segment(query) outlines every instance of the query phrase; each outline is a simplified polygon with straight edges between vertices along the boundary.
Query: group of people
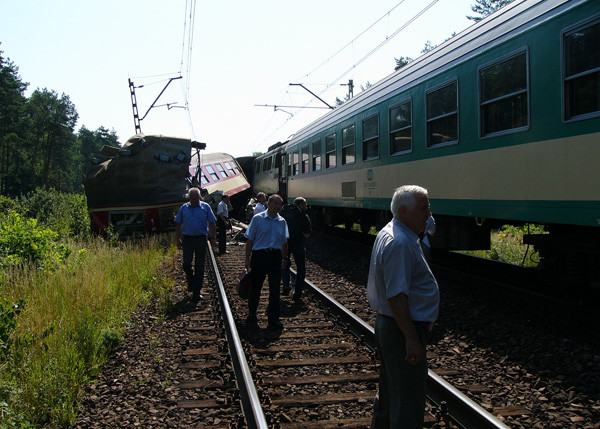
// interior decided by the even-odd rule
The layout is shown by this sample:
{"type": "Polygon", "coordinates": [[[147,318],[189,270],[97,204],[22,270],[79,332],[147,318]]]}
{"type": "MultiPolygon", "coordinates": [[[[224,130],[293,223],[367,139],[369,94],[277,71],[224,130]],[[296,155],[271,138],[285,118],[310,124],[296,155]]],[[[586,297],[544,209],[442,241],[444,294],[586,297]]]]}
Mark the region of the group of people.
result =
{"type": "MultiPolygon", "coordinates": [[[[431,214],[427,190],[417,185],[405,185],[396,189],[391,200],[392,219],[377,235],[372,250],[367,285],[367,298],[372,309],[377,313],[375,325],[375,339],[380,359],[379,387],[374,403],[371,428],[419,428],[423,427],[427,373],[426,348],[431,331],[439,313],[440,297],[437,282],[428,264],[430,250],[429,239],[435,233],[435,223],[431,214]]],[[[245,266],[252,274],[252,286],[248,304],[247,328],[258,328],[257,315],[261,290],[267,276],[269,281],[268,328],[283,329],[280,319],[280,285],[283,278],[283,295],[290,293],[289,275],[290,258],[293,254],[298,271],[294,293],[294,300],[301,300],[305,271],[305,258],[304,239],[310,235],[310,221],[306,213],[307,206],[305,198],[297,198],[293,205],[282,210],[283,199],[278,195],[258,194],[256,206],[246,233],[245,266]]],[[[199,297],[203,278],[207,238],[214,240],[216,219],[209,205],[199,201],[199,191],[193,187],[189,193],[189,202],[183,205],[176,216],[178,243],[183,250],[183,269],[187,276],[189,290],[193,291],[194,297],[199,297]],[[195,267],[192,271],[192,256],[196,254],[195,267]]],[[[227,213],[221,221],[226,222],[227,213]]]]}
{"type": "MultiPolygon", "coordinates": [[[[304,239],[309,237],[311,232],[310,220],[306,213],[307,209],[307,202],[303,197],[296,198],[293,205],[283,205],[283,199],[276,194],[270,196],[267,203],[267,195],[261,192],[248,204],[252,206],[252,216],[246,234],[247,241],[246,250],[247,254],[246,265],[253,273],[253,291],[257,290],[258,298],[265,279],[268,275],[270,285],[283,281],[283,292],[286,296],[291,289],[290,284],[290,259],[292,255],[297,266],[296,285],[293,298],[297,303],[301,301],[303,284],[306,273],[304,239]],[[272,255],[279,255],[281,270],[275,270],[271,263],[273,258],[261,258],[267,251],[272,255]],[[253,220],[257,215],[274,221],[263,224],[258,220],[253,224],[253,220]],[[252,263],[251,255],[256,255],[256,262],[252,263]],[[276,226],[283,230],[277,230],[276,226]]],[[[207,241],[211,241],[214,246],[218,235],[219,254],[228,253],[226,249],[226,231],[232,228],[229,216],[229,195],[223,194],[214,215],[209,204],[201,200],[201,191],[197,188],[191,188],[188,193],[189,201],[181,206],[175,218],[177,229],[177,243],[183,254],[182,268],[186,275],[188,288],[195,300],[202,299],[201,291],[204,274],[204,267],[207,241]]],[[[270,327],[279,327],[279,290],[272,294],[274,302],[270,307],[274,313],[270,320],[270,327]]],[[[250,298],[249,303],[250,315],[255,314],[254,299],[250,298]]]]}

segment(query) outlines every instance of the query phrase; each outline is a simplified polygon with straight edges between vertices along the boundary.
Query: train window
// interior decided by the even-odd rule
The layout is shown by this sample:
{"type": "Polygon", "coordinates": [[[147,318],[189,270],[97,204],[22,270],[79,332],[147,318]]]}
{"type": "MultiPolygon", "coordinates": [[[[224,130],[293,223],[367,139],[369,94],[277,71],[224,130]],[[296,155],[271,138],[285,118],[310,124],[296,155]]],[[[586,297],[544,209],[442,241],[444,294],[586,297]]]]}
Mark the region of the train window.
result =
{"type": "Polygon", "coordinates": [[[206,176],[203,170],[200,170],[200,176],[202,185],[203,184],[208,184],[209,182],[209,181],[206,176]]]}
{"type": "Polygon", "coordinates": [[[271,168],[272,162],[272,158],[270,157],[268,157],[264,159],[263,171],[265,172],[270,170],[271,168]]]}
{"type": "Polygon", "coordinates": [[[389,109],[390,117],[390,155],[408,152],[408,151],[412,150],[412,101],[409,100],[393,106],[389,109]]]}
{"type": "Polygon", "coordinates": [[[274,168],[280,169],[280,168],[282,164],[282,155],[279,153],[274,155],[274,168]]]}
{"type": "Polygon", "coordinates": [[[232,166],[229,162],[224,162],[225,166],[231,175],[235,175],[236,173],[235,169],[232,166]]]}
{"type": "Polygon", "coordinates": [[[593,116],[597,116],[600,112],[600,55],[598,49],[600,45],[600,20],[596,19],[564,33],[563,38],[563,57],[565,119],[583,119],[593,116]]]}
{"type": "Polygon", "coordinates": [[[292,165],[293,175],[298,175],[299,173],[299,154],[297,151],[292,153],[293,161],[292,165]]]}
{"type": "Polygon", "coordinates": [[[458,142],[458,82],[454,81],[428,91],[426,97],[427,127],[427,147],[450,143],[458,142]]]}
{"type": "Polygon", "coordinates": [[[214,169],[211,165],[208,165],[204,168],[206,168],[209,173],[209,174],[213,180],[218,181],[219,179],[219,178],[214,169]]]}
{"type": "Polygon", "coordinates": [[[228,175],[225,171],[223,167],[220,163],[216,163],[215,165],[217,168],[217,169],[223,178],[227,178],[228,176],[228,175]]]}
{"type": "Polygon", "coordinates": [[[355,126],[354,124],[341,130],[342,131],[342,165],[353,164],[355,161],[355,126]]]}
{"type": "Polygon", "coordinates": [[[336,168],[336,135],[334,132],[333,134],[326,136],[326,168],[336,168]]]}
{"type": "Polygon", "coordinates": [[[480,108],[480,133],[482,137],[509,130],[522,130],[528,126],[528,90],[527,51],[522,51],[480,68],[479,73],[480,108]]]}
{"type": "Polygon", "coordinates": [[[291,154],[285,154],[287,161],[288,159],[287,168],[287,177],[292,176],[292,166],[293,160],[291,154]]]}
{"type": "Polygon", "coordinates": [[[261,161],[259,160],[255,160],[255,174],[257,174],[261,172],[261,161]]]}
{"type": "Polygon", "coordinates": [[[375,159],[379,157],[379,114],[366,119],[362,121],[363,135],[363,160],[370,160],[375,159]]]}
{"type": "Polygon", "coordinates": [[[312,143],[312,170],[315,171],[320,171],[321,169],[321,140],[318,140],[312,143]]]}
{"type": "Polygon", "coordinates": [[[301,157],[302,173],[307,173],[310,171],[309,166],[310,168],[309,157],[309,147],[310,146],[306,145],[301,148],[301,157]]]}

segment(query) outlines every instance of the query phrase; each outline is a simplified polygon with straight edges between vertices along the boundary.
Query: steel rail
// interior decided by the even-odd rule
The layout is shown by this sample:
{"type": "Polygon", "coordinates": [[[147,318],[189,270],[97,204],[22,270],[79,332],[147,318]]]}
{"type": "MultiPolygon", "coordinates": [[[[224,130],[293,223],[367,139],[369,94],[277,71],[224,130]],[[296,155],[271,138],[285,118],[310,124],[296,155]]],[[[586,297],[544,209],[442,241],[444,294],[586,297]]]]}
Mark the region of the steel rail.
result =
{"type": "MultiPolygon", "coordinates": [[[[426,390],[428,398],[437,405],[445,403],[447,411],[459,424],[466,428],[481,429],[508,429],[508,426],[501,422],[476,403],[431,370],[428,370],[428,377],[426,390]]],[[[314,294],[329,310],[339,316],[340,322],[346,325],[356,336],[364,341],[371,349],[375,350],[375,335],[374,328],[347,309],[324,291],[306,279],[305,284],[310,292],[314,294]]],[[[296,270],[289,270],[296,276],[296,270]]]]}
{"type": "Polygon", "coordinates": [[[256,428],[267,429],[268,427],[252,376],[250,369],[247,362],[231,309],[227,297],[221,276],[219,272],[215,256],[211,246],[209,245],[206,250],[210,256],[211,264],[217,285],[216,287],[222,312],[230,353],[240,395],[240,399],[247,426],[252,429],[256,428]]]}

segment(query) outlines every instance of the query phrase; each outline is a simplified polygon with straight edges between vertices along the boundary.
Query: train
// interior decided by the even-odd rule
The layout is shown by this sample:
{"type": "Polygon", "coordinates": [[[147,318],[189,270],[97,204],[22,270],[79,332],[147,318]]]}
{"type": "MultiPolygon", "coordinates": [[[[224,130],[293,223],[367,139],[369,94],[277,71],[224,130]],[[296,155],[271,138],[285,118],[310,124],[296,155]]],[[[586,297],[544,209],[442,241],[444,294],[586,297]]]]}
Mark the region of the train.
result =
{"type": "Polygon", "coordinates": [[[174,218],[180,206],[187,201],[186,196],[188,189],[193,186],[200,187],[204,198],[215,209],[223,194],[230,195],[230,201],[247,201],[251,186],[238,162],[231,155],[224,153],[200,154],[206,145],[189,139],[162,135],[152,135],[136,134],[120,147],[105,146],[91,160],[91,166],[87,173],[84,184],[93,233],[104,235],[110,227],[120,239],[171,232],[175,230],[174,218]]]}
{"type": "Polygon", "coordinates": [[[253,191],[277,192],[289,200],[301,196],[307,199],[315,225],[360,224],[362,232],[381,228],[390,218],[389,207],[394,188],[404,184],[417,184],[429,189],[431,208],[438,226],[432,244],[434,250],[490,249],[490,231],[504,225],[543,224],[546,233],[524,235],[524,241],[540,253],[540,271],[566,287],[600,286],[600,176],[597,164],[600,157],[600,2],[593,0],[517,0],[444,42],[295,133],[289,140],[272,145],[266,153],[253,159],[253,191]]]}

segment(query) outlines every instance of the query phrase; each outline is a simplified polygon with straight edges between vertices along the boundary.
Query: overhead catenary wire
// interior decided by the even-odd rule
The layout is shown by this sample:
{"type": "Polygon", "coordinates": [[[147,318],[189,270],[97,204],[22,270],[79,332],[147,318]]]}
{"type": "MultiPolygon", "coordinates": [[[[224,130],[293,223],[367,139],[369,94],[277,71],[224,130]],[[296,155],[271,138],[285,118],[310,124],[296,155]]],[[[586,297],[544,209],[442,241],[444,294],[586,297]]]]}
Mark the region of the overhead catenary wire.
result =
{"type": "Polygon", "coordinates": [[[335,57],[365,34],[382,20],[387,17],[389,17],[390,13],[400,6],[406,0],[402,0],[388,11],[381,17],[368,27],[359,34],[349,42],[321,63],[312,70],[306,74],[295,80],[295,81],[299,81],[309,76],[326,64],[335,57]]]}
{"type": "MultiPolygon", "coordinates": [[[[398,28],[375,47],[357,61],[350,67],[330,83],[322,90],[317,94],[321,96],[358,66],[366,60],[421,16],[428,10],[436,4],[439,0],[433,0],[398,28]]],[[[308,76],[328,62],[335,56],[352,44],[374,26],[404,2],[406,0],[402,0],[374,23],[345,45],[335,53],[303,77],[308,76]]],[[[263,139],[256,147],[260,146],[267,139],[271,137],[282,128],[304,108],[309,106],[316,100],[312,99],[305,104],[292,112],[287,112],[290,116],[268,136],[263,139]]]]}
{"type": "Polygon", "coordinates": [[[184,100],[184,106],[192,139],[195,140],[195,133],[189,105],[189,97],[191,76],[193,41],[195,22],[196,0],[186,0],[186,3],[184,15],[184,25],[180,69],[180,73],[184,78],[181,83],[181,87],[184,100]]]}

